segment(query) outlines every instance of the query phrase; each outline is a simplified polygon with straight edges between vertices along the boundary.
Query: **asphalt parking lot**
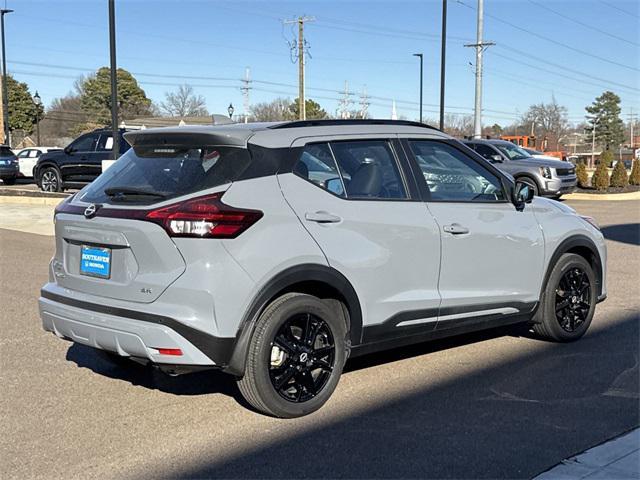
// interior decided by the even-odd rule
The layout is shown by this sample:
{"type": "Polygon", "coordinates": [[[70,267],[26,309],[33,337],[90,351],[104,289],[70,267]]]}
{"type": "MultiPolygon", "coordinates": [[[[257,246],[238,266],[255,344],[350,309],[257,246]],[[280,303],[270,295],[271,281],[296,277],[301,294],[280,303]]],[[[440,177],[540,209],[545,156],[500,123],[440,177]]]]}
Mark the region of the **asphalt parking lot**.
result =
{"type": "Polygon", "coordinates": [[[55,248],[50,236],[0,229],[1,324],[0,349],[0,412],[0,478],[202,478],[206,477],[327,478],[530,478],[570,456],[640,425],[639,347],[640,333],[640,202],[575,201],[569,203],[580,212],[596,217],[608,239],[608,300],[599,305],[590,331],[580,342],[560,345],[538,340],[519,328],[495,330],[364,357],[350,362],[332,399],[322,410],[306,418],[280,421],[251,412],[244,404],[232,378],[214,371],[172,378],[146,367],[115,365],[98,351],[64,342],[41,330],[37,309],[38,291],[47,278],[47,264],[55,248]]]}

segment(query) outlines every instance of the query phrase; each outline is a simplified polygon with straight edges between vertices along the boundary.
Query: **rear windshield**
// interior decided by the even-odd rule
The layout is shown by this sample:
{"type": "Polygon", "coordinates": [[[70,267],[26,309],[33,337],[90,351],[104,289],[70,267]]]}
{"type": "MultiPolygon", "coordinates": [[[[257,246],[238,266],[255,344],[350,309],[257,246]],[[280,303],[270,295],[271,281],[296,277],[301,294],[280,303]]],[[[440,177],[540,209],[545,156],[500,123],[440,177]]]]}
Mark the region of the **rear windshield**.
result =
{"type": "Polygon", "coordinates": [[[9,157],[14,157],[14,153],[9,149],[11,148],[6,147],[2,146],[4,147],[0,147],[0,157],[6,158],[9,157]]]}
{"type": "Polygon", "coordinates": [[[131,149],[124,154],[86,189],[80,196],[80,200],[91,203],[152,203],[230,183],[240,176],[252,161],[247,149],[220,145],[219,147],[185,148],[148,147],[131,149]]]}

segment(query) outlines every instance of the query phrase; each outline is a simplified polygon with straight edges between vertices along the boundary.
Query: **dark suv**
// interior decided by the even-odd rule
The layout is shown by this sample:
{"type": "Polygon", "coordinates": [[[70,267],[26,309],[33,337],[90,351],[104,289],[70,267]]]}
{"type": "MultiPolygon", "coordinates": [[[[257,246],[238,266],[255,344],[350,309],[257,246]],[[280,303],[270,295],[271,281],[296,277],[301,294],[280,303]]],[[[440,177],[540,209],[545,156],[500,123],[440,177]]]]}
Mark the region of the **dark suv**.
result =
{"type": "MultiPolygon", "coordinates": [[[[79,137],[61,151],[50,152],[42,155],[37,162],[35,169],[35,179],[38,185],[43,191],[58,192],[70,187],[81,187],[97,178],[102,172],[102,161],[111,159],[113,140],[112,131],[108,129],[100,129],[84,134],[79,137]]],[[[123,137],[125,130],[121,128],[119,145],[121,154],[127,151],[130,147],[123,137]]]]}
{"type": "Polygon", "coordinates": [[[19,172],[19,164],[16,156],[7,145],[0,145],[0,178],[5,184],[10,185],[14,184],[19,172]]]}

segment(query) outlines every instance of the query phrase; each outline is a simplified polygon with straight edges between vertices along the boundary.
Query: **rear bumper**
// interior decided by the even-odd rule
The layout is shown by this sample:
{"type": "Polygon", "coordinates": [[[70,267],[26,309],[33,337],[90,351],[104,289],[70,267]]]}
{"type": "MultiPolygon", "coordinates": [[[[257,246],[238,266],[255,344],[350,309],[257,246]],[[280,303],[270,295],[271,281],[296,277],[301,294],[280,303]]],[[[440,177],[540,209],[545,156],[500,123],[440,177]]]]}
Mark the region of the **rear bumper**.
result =
{"type": "Polygon", "coordinates": [[[19,167],[16,163],[15,165],[4,165],[0,166],[0,178],[10,178],[17,177],[19,173],[19,167]]]}
{"type": "Polygon", "coordinates": [[[117,308],[82,301],[52,293],[43,288],[39,302],[40,315],[44,330],[54,333],[59,337],[78,343],[119,354],[124,357],[132,357],[141,358],[157,364],[194,365],[224,368],[228,363],[235,345],[235,339],[216,337],[183,324],[171,318],[148,313],[117,308]],[[159,353],[158,348],[180,349],[183,355],[165,355],[159,353]]]}

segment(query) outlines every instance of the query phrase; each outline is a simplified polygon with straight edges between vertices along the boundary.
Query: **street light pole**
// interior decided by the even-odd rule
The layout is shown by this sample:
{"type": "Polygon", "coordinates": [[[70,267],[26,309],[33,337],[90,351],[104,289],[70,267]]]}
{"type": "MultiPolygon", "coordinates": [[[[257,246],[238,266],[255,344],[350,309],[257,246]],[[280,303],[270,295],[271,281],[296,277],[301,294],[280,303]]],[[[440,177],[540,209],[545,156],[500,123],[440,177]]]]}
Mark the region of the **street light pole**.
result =
{"type": "Polygon", "coordinates": [[[597,124],[599,121],[599,117],[594,117],[593,119],[592,140],[592,146],[591,163],[590,167],[593,168],[595,165],[595,146],[596,128],[597,124]]]}
{"type": "Polygon", "coordinates": [[[447,8],[447,0],[443,0],[442,12],[441,47],[441,61],[440,84],[440,109],[439,126],[440,130],[444,131],[444,114],[445,92],[445,79],[446,45],[447,8]]]}
{"type": "Polygon", "coordinates": [[[416,53],[412,55],[420,58],[420,88],[419,97],[420,99],[419,120],[421,124],[423,121],[423,54],[421,53],[416,53]]]}
{"type": "Polygon", "coordinates": [[[41,145],[40,136],[39,124],[40,118],[40,109],[42,105],[42,101],[37,91],[36,92],[33,98],[34,103],[36,107],[36,127],[37,145],[39,146],[41,145]]]}
{"type": "Polygon", "coordinates": [[[119,144],[120,137],[118,127],[118,113],[117,78],[116,53],[115,11],[114,0],[109,0],[109,27],[110,49],[110,67],[111,89],[111,111],[112,133],[113,140],[112,149],[112,159],[117,160],[120,151],[119,144]]]}
{"type": "Polygon", "coordinates": [[[4,15],[14,11],[10,9],[0,9],[0,24],[2,48],[2,71],[3,81],[2,90],[4,134],[4,142],[11,148],[11,142],[9,124],[8,109],[9,105],[7,79],[6,61],[5,40],[4,15]]]}

